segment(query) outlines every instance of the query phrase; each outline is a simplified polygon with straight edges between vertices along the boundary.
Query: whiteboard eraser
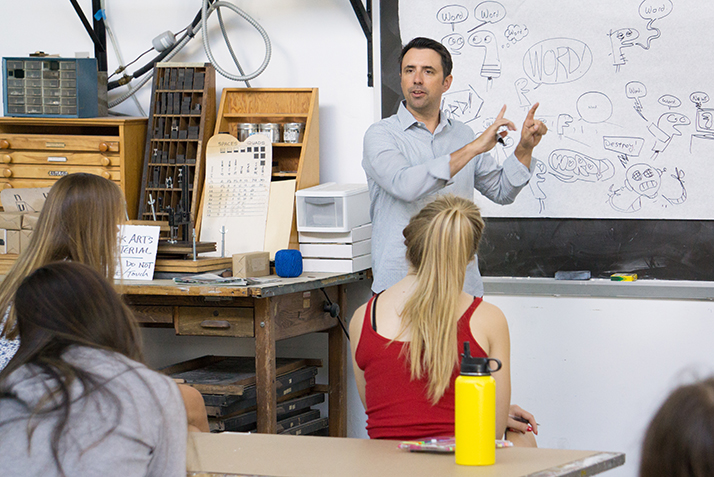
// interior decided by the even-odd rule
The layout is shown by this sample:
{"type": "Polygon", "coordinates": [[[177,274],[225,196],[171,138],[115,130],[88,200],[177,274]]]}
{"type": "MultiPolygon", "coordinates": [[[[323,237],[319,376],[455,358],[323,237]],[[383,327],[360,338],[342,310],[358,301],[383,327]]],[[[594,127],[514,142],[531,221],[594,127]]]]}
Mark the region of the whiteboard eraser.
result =
{"type": "Polygon", "coordinates": [[[591,272],[586,270],[587,271],[557,271],[555,274],[555,280],[589,280],[591,277],[591,272]]]}

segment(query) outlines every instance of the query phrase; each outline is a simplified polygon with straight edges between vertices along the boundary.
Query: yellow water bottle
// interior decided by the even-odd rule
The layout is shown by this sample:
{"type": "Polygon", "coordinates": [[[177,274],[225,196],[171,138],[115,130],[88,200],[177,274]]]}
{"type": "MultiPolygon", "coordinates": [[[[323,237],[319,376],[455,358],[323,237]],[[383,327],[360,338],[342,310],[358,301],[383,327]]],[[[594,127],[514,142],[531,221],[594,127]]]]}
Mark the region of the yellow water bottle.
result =
{"type": "Polygon", "coordinates": [[[455,455],[456,463],[462,465],[493,465],[495,461],[496,407],[496,390],[495,381],[491,374],[501,368],[501,362],[494,358],[470,357],[470,346],[468,342],[464,342],[464,352],[462,356],[461,371],[455,382],[455,455]],[[497,367],[492,369],[488,366],[491,361],[497,363],[497,367]]]}

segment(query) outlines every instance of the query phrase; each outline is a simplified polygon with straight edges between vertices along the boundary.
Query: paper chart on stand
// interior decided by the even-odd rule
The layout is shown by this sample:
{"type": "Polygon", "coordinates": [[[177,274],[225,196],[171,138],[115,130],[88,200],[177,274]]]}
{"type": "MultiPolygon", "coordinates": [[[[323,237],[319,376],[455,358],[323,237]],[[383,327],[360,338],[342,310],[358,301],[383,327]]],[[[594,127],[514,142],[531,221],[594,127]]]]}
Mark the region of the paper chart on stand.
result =
{"type": "Polygon", "coordinates": [[[238,253],[263,250],[268,208],[272,167],[272,146],[269,138],[262,135],[252,135],[244,143],[227,134],[217,134],[208,141],[206,152],[206,177],[200,241],[216,242],[218,251],[205,255],[220,256],[222,241],[225,237],[225,257],[238,253]]]}

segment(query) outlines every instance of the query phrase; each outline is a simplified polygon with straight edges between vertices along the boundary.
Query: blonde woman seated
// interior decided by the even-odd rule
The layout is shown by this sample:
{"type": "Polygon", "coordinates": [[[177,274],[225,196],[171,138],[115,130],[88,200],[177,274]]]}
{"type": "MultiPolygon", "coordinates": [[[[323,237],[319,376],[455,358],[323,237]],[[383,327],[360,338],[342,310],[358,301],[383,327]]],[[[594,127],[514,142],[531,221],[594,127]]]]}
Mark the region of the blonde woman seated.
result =
{"type": "Polygon", "coordinates": [[[460,371],[459,354],[465,340],[469,342],[472,356],[498,358],[503,365],[501,370],[493,374],[496,384],[496,438],[503,438],[507,428],[512,429],[505,437],[518,445],[536,445],[532,433],[527,432],[530,425],[537,434],[537,425],[533,416],[514,405],[510,407],[510,345],[508,325],[502,312],[496,307],[462,291],[467,264],[474,259],[484,226],[478,207],[473,202],[447,194],[424,206],[403,231],[411,271],[404,279],[373,298],[355,312],[350,324],[354,372],[359,393],[367,414],[367,431],[371,438],[405,440],[454,435],[454,382],[460,371]],[[528,423],[519,422],[512,417],[526,419],[528,423]]]}
{"type": "MultiPolygon", "coordinates": [[[[0,371],[6,366],[21,344],[17,338],[16,311],[13,302],[15,293],[21,282],[36,269],[54,261],[64,260],[86,264],[106,278],[113,279],[116,270],[119,244],[118,238],[119,226],[125,221],[126,213],[124,197],[119,187],[111,181],[95,175],[80,172],[62,177],[51,187],[27,249],[23,251],[0,285],[0,332],[0,371]]],[[[189,430],[208,432],[209,428],[202,395],[193,388],[183,385],[180,389],[186,405],[189,430]]]]}

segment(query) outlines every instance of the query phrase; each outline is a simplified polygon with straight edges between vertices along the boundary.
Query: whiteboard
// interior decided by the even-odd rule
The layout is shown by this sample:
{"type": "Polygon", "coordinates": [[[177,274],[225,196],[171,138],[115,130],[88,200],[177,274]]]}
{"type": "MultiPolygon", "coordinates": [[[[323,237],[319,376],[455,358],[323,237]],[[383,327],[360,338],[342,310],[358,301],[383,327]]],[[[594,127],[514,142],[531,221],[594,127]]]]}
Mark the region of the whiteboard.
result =
{"type": "MultiPolygon", "coordinates": [[[[592,3],[567,0],[530,1],[400,0],[398,13],[399,29],[402,44],[419,35],[439,40],[451,51],[454,63],[452,88],[443,96],[442,110],[451,117],[468,123],[478,134],[489,125],[504,103],[508,106],[506,115],[520,129],[528,107],[537,102],[541,103],[536,116],[550,128],[533,155],[540,160],[534,176],[512,205],[500,206],[477,194],[475,199],[487,217],[714,219],[710,168],[714,158],[714,102],[709,100],[714,88],[712,57],[714,53],[714,3],[691,0],[601,0],[592,3]]],[[[498,145],[494,151],[501,161],[516,147],[520,131],[511,132],[505,147],[498,145]]]]}

